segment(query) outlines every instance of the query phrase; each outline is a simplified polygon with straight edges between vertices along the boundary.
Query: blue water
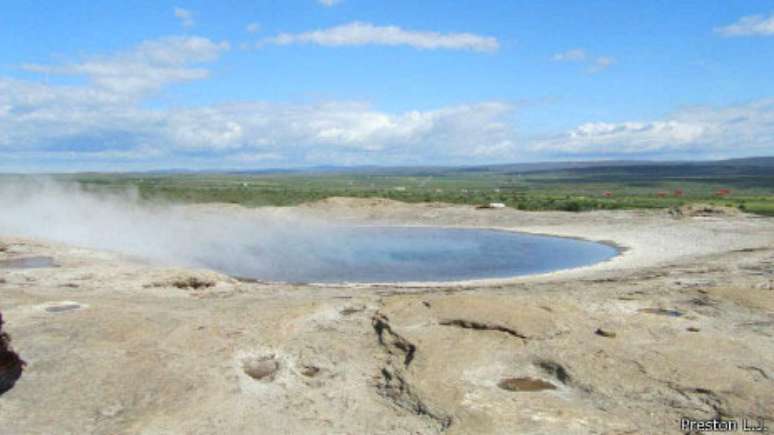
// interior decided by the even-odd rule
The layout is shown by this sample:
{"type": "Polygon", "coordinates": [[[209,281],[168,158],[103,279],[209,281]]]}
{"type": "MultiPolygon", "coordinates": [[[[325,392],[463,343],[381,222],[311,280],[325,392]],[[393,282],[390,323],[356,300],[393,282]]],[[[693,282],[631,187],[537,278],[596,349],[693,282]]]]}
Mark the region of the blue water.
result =
{"type": "MultiPolygon", "coordinates": [[[[589,265],[609,259],[618,254],[617,250],[609,245],[580,240],[503,231],[476,229],[457,229],[433,227],[353,227],[337,230],[334,235],[323,235],[315,242],[309,242],[291,259],[285,258],[281,267],[255,267],[240,276],[271,281],[332,283],[337,282],[362,282],[447,281],[509,277],[541,273],[589,265]]],[[[255,252],[263,258],[272,253],[255,252]]]]}

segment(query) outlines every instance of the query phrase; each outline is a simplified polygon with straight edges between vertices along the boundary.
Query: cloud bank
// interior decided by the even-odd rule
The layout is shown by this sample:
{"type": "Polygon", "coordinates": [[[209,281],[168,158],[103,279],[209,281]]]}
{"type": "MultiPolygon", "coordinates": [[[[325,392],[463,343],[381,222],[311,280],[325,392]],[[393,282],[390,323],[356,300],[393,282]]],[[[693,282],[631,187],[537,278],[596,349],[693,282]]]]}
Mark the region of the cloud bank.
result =
{"type": "MultiPolygon", "coordinates": [[[[0,76],[0,171],[43,171],[59,168],[83,170],[118,170],[178,167],[199,168],[250,168],[295,166],[379,164],[384,165],[469,164],[561,158],[647,158],[726,157],[771,154],[774,144],[774,103],[769,99],[722,107],[702,106],[682,109],[660,119],[619,122],[592,120],[557,134],[528,137],[518,136],[515,122],[516,106],[500,101],[482,101],[427,109],[388,113],[362,101],[320,101],[312,103],[289,103],[258,101],[233,101],[206,105],[165,107],[151,104],[171,86],[204,80],[210,77],[209,66],[230,50],[229,44],[195,36],[174,36],[145,41],[130,49],[60,64],[30,64],[22,66],[27,72],[41,75],[36,79],[17,79],[0,76]],[[60,76],[68,80],[50,82],[47,78],[60,76]]],[[[557,61],[589,62],[602,68],[613,61],[589,57],[585,51],[576,49],[554,56],[557,61]]]]}
{"type": "Polygon", "coordinates": [[[678,156],[693,157],[700,156],[729,157],[741,155],[771,155],[774,143],[774,99],[765,99],[743,104],[724,107],[697,106],[680,110],[663,120],[614,123],[599,122],[582,124],[565,133],[535,141],[533,147],[536,152],[574,156],[592,155],[601,156],[678,156]]]}
{"type": "Polygon", "coordinates": [[[360,164],[365,163],[406,164],[445,160],[467,161],[512,149],[513,132],[506,119],[513,108],[501,102],[483,102],[445,107],[432,110],[388,113],[377,110],[366,103],[349,101],[328,101],[306,104],[289,104],[254,101],[233,102],[195,107],[151,108],[145,102],[171,85],[205,79],[210,75],[204,65],[215,60],[230,48],[227,43],[192,36],[163,38],[144,42],[129,50],[108,56],[96,57],[62,65],[24,65],[30,72],[86,78],[85,85],[54,85],[36,81],[0,78],[0,154],[6,162],[60,159],[78,161],[120,160],[142,162],[182,159],[205,162],[216,160],[228,166],[252,165],[264,161],[275,165],[300,164],[360,164]]]}

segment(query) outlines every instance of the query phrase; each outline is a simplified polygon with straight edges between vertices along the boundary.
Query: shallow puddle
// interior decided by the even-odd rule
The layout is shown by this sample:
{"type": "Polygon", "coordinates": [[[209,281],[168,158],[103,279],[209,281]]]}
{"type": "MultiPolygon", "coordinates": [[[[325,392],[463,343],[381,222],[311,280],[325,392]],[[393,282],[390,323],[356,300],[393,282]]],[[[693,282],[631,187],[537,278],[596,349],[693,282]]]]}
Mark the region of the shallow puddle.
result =
{"type": "Polygon", "coordinates": [[[0,260],[0,269],[22,269],[45,268],[59,267],[54,261],[53,257],[37,256],[32,257],[12,258],[13,259],[0,260]]]}

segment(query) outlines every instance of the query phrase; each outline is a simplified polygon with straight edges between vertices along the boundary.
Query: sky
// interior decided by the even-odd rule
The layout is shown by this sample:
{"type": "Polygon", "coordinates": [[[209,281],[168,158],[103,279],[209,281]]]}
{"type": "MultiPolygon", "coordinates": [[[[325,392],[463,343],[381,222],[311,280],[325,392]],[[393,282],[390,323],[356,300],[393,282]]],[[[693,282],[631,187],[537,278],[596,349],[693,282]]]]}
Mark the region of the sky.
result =
{"type": "Polygon", "coordinates": [[[626,159],[716,159],[774,154],[774,0],[531,1],[523,0],[391,1],[346,0],[204,1],[135,0],[131,2],[28,0],[3,3],[0,19],[0,172],[124,171],[162,169],[246,169],[368,165],[464,165],[538,161],[626,159]]]}

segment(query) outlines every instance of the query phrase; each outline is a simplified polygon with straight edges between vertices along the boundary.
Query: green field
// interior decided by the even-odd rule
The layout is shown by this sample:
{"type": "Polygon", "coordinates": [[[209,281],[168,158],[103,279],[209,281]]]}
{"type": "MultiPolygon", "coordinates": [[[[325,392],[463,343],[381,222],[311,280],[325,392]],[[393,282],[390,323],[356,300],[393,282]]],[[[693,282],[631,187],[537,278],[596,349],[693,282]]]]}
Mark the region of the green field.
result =
{"type": "Polygon", "coordinates": [[[286,206],[337,196],[354,197],[379,197],[408,202],[440,202],[477,205],[492,202],[501,202],[511,207],[523,210],[561,210],[578,212],[599,209],[624,209],[665,208],[699,202],[736,207],[757,214],[774,216],[774,167],[763,165],[674,164],[653,166],[640,165],[536,170],[515,169],[508,166],[475,168],[375,169],[305,172],[145,174],[78,174],[59,177],[81,182],[89,189],[124,189],[134,185],[143,198],[189,203],[223,202],[255,206],[273,205],[286,206]],[[731,192],[723,197],[716,194],[723,188],[731,192]],[[682,196],[676,196],[675,191],[683,191],[682,196]]]}

